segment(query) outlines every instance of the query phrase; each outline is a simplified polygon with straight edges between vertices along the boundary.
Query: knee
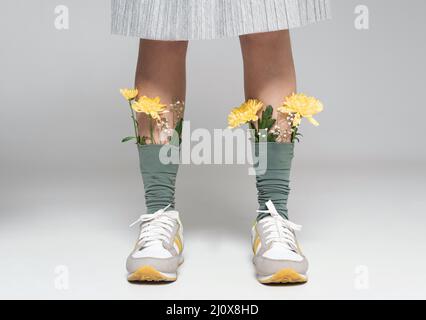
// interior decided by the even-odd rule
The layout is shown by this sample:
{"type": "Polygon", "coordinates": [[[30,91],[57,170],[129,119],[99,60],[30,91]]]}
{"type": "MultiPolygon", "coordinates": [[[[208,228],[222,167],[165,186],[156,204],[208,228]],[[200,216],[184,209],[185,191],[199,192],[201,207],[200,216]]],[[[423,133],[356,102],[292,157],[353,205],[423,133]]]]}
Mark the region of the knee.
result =
{"type": "Polygon", "coordinates": [[[140,44],[141,50],[148,51],[151,53],[155,54],[157,53],[162,55],[169,54],[175,56],[185,57],[186,55],[188,45],[188,41],[167,41],[149,40],[141,39],[140,44]]]}
{"type": "Polygon", "coordinates": [[[263,33],[250,34],[241,36],[240,39],[243,46],[248,48],[251,50],[256,49],[260,49],[264,50],[270,48],[274,48],[278,46],[282,46],[282,45],[289,37],[289,30],[284,30],[280,31],[263,33]]]}

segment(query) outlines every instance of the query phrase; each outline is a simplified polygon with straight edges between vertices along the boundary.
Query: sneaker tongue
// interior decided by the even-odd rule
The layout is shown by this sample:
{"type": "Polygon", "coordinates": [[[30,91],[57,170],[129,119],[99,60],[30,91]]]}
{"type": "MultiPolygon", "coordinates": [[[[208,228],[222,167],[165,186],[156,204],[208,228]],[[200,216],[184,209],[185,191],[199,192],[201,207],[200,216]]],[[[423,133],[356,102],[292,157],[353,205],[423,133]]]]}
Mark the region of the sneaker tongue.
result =
{"type": "Polygon", "coordinates": [[[274,219],[273,217],[269,216],[265,217],[260,220],[260,223],[264,224],[266,222],[273,221],[274,219]]]}
{"type": "Polygon", "coordinates": [[[165,212],[165,216],[166,215],[169,217],[173,219],[178,219],[179,217],[179,213],[177,211],[171,210],[173,211],[169,211],[165,212]]]}

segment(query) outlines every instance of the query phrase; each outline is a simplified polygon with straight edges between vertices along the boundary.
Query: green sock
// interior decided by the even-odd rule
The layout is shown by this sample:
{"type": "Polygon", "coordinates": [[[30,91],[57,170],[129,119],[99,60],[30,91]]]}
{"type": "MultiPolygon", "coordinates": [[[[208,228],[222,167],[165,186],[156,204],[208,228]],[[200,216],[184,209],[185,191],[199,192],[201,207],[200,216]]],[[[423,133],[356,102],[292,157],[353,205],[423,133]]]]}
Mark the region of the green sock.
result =
{"type": "MultiPolygon", "coordinates": [[[[294,143],[272,143],[266,143],[266,148],[261,146],[259,149],[259,144],[255,144],[253,149],[256,153],[256,157],[265,164],[268,165],[263,170],[259,167],[255,167],[256,175],[256,185],[258,192],[258,196],[259,210],[267,210],[265,203],[270,200],[273,202],[279,214],[288,220],[288,214],[287,203],[290,190],[289,184],[290,182],[290,177],[291,165],[294,154],[294,143]]],[[[268,215],[267,213],[262,213],[258,215],[258,220],[268,215]]]]}
{"type": "MultiPolygon", "coordinates": [[[[139,148],[140,168],[144,185],[147,213],[151,214],[159,210],[164,208],[170,204],[170,208],[174,210],[175,202],[175,185],[178,168],[178,164],[162,164],[159,157],[161,149],[164,145],[141,145],[139,148]]],[[[175,146],[168,146],[171,148],[180,148],[175,146]]]]}

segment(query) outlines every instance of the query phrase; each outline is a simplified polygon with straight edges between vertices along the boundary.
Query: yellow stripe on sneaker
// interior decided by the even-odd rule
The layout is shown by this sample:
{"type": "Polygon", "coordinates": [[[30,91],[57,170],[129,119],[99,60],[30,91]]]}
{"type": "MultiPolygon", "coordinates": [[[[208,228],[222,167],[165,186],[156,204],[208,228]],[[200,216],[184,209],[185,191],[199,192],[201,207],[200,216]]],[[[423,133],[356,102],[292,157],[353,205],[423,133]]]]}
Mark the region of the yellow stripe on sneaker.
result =
{"type": "Polygon", "coordinates": [[[177,246],[179,250],[179,253],[181,253],[183,249],[183,245],[181,240],[179,236],[178,235],[176,236],[174,241],[177,246]]]}
{"type": "Polygon", "coordinates": [[[256,236],[253,246],[253,250],[254,254],[256,254],[259,247],[261,243],[259,235],[256,235],[256,236]]]}

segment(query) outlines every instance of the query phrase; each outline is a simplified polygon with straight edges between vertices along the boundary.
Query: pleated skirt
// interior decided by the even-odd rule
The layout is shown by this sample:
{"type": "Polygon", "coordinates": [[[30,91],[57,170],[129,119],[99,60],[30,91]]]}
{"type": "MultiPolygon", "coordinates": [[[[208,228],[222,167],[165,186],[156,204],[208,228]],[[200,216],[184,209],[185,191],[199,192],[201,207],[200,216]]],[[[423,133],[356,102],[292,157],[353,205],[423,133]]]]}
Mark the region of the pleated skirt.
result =
{"type": "Polygon", "coordinates": [[[112,0],[112,6],[112,34],[137,37],[145,39],[162,40],[187,40],[210,39],[233,37],[246,34],[275,31],[296,28],[332,18],[329,0],[112,0]]]}

